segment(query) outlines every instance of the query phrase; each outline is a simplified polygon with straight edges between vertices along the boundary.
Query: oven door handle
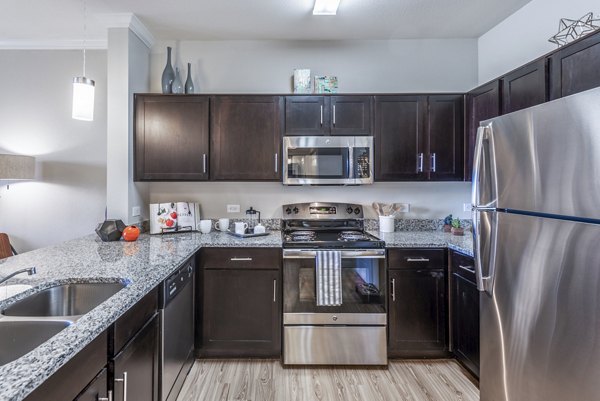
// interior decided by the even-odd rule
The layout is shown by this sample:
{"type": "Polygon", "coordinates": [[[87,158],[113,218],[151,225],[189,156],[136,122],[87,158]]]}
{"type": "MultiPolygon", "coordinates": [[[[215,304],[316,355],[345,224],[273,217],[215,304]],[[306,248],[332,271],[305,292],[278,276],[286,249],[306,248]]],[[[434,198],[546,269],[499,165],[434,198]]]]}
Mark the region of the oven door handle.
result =
{"type": "MultiPolygon", "coordinates": [[[[385,259],[385,249],[372,249],[350,250],[344,249],[346,250],[341,250],[341,257],[347,259],[368,258],[385,259]]],[[[311,249],[283,249],[283,259],[315,259],[318,250],[311,249]]]]}

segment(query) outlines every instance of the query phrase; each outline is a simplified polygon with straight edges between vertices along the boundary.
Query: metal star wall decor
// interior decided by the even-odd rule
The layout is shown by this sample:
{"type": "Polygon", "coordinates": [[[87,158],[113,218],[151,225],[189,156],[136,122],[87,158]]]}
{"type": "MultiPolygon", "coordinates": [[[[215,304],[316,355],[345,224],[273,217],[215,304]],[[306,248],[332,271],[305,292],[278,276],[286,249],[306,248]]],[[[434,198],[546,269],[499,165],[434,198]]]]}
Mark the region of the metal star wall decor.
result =
{"type": "Polygon", "coordinates": [[[569,43],[600,28],[600,19],[594,19],[593,12],[588,13],[578,20],[567,19],[565,18],[561,19],[559,23],[559,32],[550,38],[549,41],[556,44],[560,47],[569,43]]]}

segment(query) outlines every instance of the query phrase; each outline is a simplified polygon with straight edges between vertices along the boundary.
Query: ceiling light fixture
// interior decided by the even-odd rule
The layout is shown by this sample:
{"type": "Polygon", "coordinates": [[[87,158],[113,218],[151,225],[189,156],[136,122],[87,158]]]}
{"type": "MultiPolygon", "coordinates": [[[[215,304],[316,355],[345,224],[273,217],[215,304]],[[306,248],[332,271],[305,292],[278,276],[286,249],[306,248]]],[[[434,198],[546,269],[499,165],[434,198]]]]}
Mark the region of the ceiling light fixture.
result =
{"type": "Polygon", "coordinates": [[[337,15],[337,10],[339,6],[340,0],[315,0],[315,4],[313,10],[313,15],[337,15]]]}
{"type": "Polygon", "coordinates": [[[75,119],[87,121],[93,121],[94,107],[94,101],[95,83],[92,79],[86,78],[86,50],[87,28],[87,15],[86,0],[83,0],[83,14],[84,18],[83,31],[84,35],[83,44],[83,76],[73,78],[73,95],[72,118],[75,119]]]}

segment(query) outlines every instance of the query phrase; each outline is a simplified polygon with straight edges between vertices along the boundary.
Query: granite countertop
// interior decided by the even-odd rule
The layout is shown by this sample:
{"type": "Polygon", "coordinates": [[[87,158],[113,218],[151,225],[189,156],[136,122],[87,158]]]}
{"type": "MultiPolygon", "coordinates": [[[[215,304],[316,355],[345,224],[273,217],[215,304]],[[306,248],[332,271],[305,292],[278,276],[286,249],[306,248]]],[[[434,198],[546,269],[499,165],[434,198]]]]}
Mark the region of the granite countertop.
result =
{"type": "Polygon", "coordinates": [[[456,236],[450,233],[446,233],[439,231],[398,231],[391,233],[383,233],[376,231],[370,231],[371,234],[385,241],[387,248],[396,248],[445,247],[460,252],[469,256],[473,256],[473,239],[471,233],[466,232],[464,236],[456,236]]]}
{"type": "Polygon", "coordinates": [[[1,302],[0,309],[39,290],[59,284],[78,282],[109,282],[120,281],[129,285],[52,338],[21,358],[0,367],[0,400],[22,400],[32,391],[106,329],[125,312],[172,273],[201,247],[281,247],[281,235],[278,231],[262,237],[239,239],[224,233],[214,232],[209,234],[183,233],[160,236],[143,235],[135,242],[101,242],[95,234],[22,254],[0,261],[0,278],[18,269],[34,266],[38,269],[34,276],[20,275],[10,280],[9,284],[31,284],[33,288],[1,302]]]}
{"type": "MultiPolygon", "coordinates": [[[[10,280],[9,284],[31,284],[33,288],[0,302],[1,309],[39,290],[59,284],[82,282],[126,282],[126,287],[52,338],[21,358],[0,367],[0,401],[15,401],[23,399],[121,316],[125,312],[166,278],[202,247],[282,247],[282,237],[280,231],[274,231],[267,236],[242,239],[218,231],[209,234],[183,233],[160,236],[143,235],[135,242],[101,242],[95,234],[22,254],[0,261],[0,278],[16,270],[33,266],[37,267],[37,274],[32,276],[20,275],[10,280]]],[[[472,236],[459,237],[436,231],[399,231],[392,233],[371,232],[384,240],[388,247],[447,247],[472,256],[472,236]]]]}

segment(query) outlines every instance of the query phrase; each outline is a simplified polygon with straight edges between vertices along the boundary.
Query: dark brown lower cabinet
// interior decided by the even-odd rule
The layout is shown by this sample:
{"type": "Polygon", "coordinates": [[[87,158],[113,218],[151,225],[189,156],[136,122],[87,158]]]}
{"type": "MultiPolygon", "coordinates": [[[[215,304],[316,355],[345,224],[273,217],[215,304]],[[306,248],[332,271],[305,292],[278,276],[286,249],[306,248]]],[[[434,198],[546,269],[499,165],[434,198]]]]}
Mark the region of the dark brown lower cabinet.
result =
{"type": "Polygon", "coordinates": [[[130,341],[123,349],[120,353],[116,355],[112,361],[112,369],[114,373],[113,393],[115,401],[158,401],[158,331],[159,327],[158,312],[146,324],[130,341]]]}
{"type": "Polygon", "coordinates": [[[446,273],[444,269],[405,269],[389,270],[390,289],[389,312],[389,344],[388,351],[390,357],[406,357],[410,358],[431,357],[444,357],[448,355],[447,333],[446,296],[446,273]]]}
{"type": "Polygon", "coordinates": [[[106,368],[99,373],[96,377],[88,386],[74,401],[98,401],[102,399],[106,399],[110,400],[107,389],[108,381],[108,372],[106,368]]]}
{"type": "Polygon", "coordinates": [[[282,292],[280,264],[281,256],[280,250],[205,249],[201,260],[204,265],[202,272],[202,338],[197,343],[201,343],[200,356],[211,357],[279,357],[281,352],[281,333],[282,327],[281,296],[282,292]],[[267,261],[267,254],[273,256],[267,261]]]}
{"type": "Polygon", "coordinates": [[[451,314],[452,318],[451,325],[453,353],[460,362],[474,375],[479,378],[480,359],[479,292],[476,285],[473,258],[452,251],[451,258],[451,268],[452,274],[451,278],[452,296],[451,314]]]}

